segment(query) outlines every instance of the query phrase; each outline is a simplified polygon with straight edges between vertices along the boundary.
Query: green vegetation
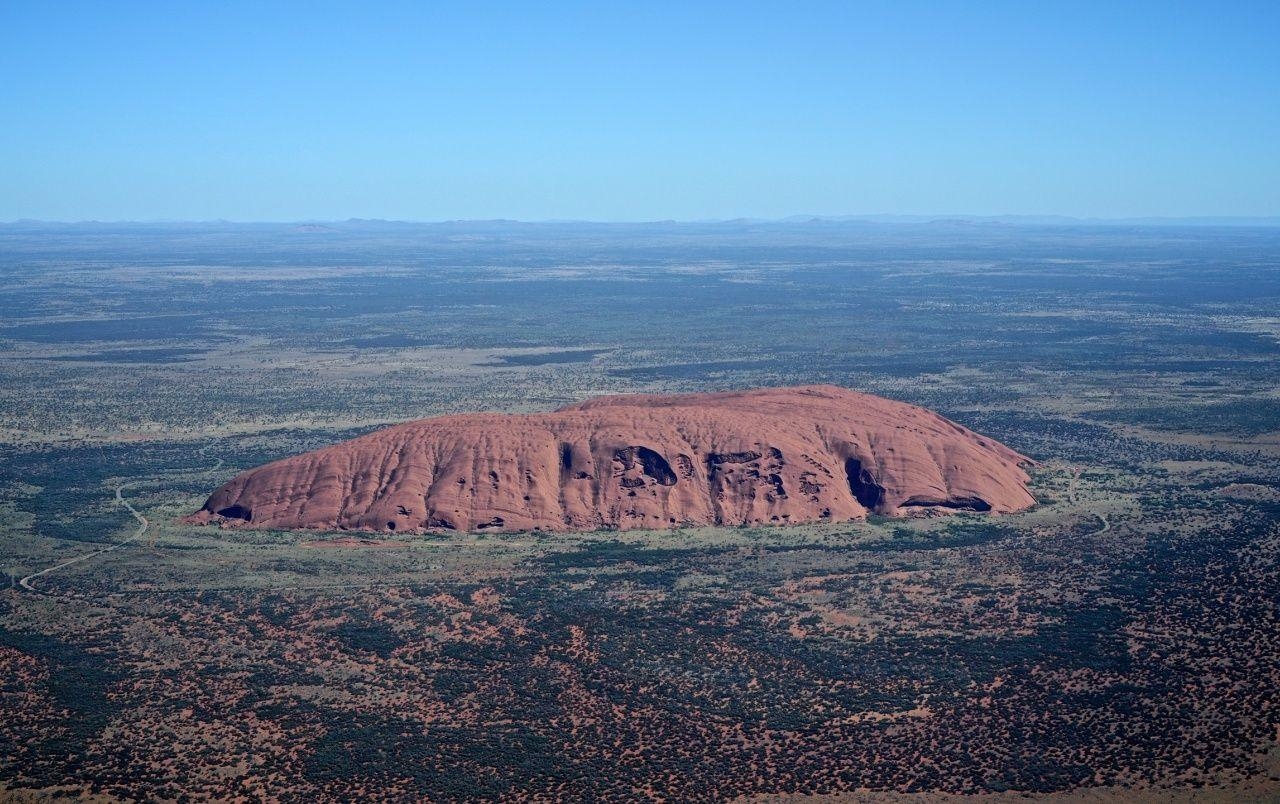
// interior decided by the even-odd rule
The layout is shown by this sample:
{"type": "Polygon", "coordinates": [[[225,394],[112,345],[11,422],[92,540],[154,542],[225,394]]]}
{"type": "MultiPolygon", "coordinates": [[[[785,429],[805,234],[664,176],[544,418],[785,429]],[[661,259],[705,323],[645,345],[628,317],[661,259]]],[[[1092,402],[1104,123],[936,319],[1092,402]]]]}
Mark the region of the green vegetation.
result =
{"type": "Polygon", "coordinates": [[[352,223],[317,240],[251,227],[158,227],[129,234],[87,226],[54,233],[0,225],[0,447],[0,547],[14,580],[132,536],[138,523],[114,497],[116,490],[151,523],[143,538],[0,592],[0,794],[53,787],[126,799],[437,800],[516,798],[720,800],[737,796],[854,791],[1039,793],[1091,786],[1185,788],[1257,784],[1275,792],[1262,758],[1280,721],[1280,451],[1274,311],[1280,300],[1280,236],[1267,231],[855,226],[409,227],[352,223]],[[180,524],[213,487],[248,467],[362,433],[389,421],[456,411],[542,409],[603,392],[692,390],[830,381],[931,407],[1032,457],[1037,508],[1011,517],[959,515],[789,527],[576,534],[372,534],[233,530],[180,524]]]}

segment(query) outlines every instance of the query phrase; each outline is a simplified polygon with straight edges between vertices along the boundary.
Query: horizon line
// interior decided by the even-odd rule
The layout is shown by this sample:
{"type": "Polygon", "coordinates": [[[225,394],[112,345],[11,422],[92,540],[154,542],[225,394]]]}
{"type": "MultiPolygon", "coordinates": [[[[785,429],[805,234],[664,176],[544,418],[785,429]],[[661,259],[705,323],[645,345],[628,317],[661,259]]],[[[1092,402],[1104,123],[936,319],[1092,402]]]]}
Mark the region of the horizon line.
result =
{"type": "Polygon", "coordinates": [[[1043,225],[1115,225],[1252,226],[1265,227],[1280,226],[1280,215],[1078,216],[1059,214],[919,214],[866,213],[862,214],[796,214],[779,217],[742,216],[721,218],[696,218],[602,219],[580,218],[455,218],[421,219],[364,217],[238,220],[225,218],[195,219],[176,218],[120,219],[109,220],[95,219],[66,220],[34,218],[17,218],[0,221],[0,226],[43,225],[56,226],[115,225],[153,225],[338,226],[354,224],[439,225],[482,224],[557,225],[699,225],[736,224],[868,223],[905,224],[962,222],[1043,225]]]}

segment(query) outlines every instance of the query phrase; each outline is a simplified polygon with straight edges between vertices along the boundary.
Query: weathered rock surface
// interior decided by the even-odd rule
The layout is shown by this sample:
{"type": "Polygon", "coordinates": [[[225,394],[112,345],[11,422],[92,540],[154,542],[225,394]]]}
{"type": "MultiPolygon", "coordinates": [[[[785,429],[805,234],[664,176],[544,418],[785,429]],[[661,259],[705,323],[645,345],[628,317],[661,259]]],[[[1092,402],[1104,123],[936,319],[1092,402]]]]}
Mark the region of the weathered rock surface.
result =
{"type": "Polygon", "coordinates": [[[601,397],[548,413],[524,415],[478,414],[440,417],[406,423],[245,472],[218,489],[189,521],[216,522],[259,528],[305,528],[413,531],[433,528],[493,531],[618,529],[838,521],[862,518],[870,511],[891,516],[938,508],[1010,513],[1033,505],[1022,455],[925,409],[829,385],[708,394],[601,397]]]}

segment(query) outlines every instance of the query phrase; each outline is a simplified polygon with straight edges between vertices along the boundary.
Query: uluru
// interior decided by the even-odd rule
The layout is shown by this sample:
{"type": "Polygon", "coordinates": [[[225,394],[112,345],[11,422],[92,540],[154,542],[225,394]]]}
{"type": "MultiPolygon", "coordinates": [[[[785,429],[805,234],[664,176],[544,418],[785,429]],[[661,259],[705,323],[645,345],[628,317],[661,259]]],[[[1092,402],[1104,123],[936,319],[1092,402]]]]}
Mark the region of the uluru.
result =
{"type": "Polygon", "coordinates": [[[935,511],[1013,512],[1033,506],[1024,455],[923,408],[830,385],[697,394],[606,396],[545,413],[452,415],[408,422],[244,472],[216,490],[188,521],[274,529],[352,529],[382,531],[555,531],[801,523],[863,519],[868,513],[896,516],[935,511]]]}

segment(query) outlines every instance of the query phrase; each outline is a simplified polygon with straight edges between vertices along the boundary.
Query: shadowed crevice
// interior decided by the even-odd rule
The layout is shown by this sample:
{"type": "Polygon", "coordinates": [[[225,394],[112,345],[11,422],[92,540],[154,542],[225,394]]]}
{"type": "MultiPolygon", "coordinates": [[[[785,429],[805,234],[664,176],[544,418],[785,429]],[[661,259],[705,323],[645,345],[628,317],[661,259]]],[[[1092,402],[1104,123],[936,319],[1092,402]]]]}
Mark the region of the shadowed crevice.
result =
{"type": "Polygon", "coordinates": [[[978,497],[951,498],[944,500],[932,500],[916,497],[912,497],[902,503],[900,507],[936,507],[960,510],[966,510],[978,512],[986,512],[991,510],[991,504],[978,497]]]}
{"type": "Polygon", "coordinates": [[[252,522],[252,514],[251,510],[243,506],[237,504],[220,509],[216,513],[220,516],[232,519],[239,519],[248,522],[252,522]]]}
{"type": "Polygon", "coordinates": [[[845,470],[850,490],[859,503],[870,512],[876,510],[884,501],[885,491],[884,487],[877,483],[872,474],[862,466],[861,460],[850,458],[845,461],[845,470]]]}
{"type": "Polygon", "coordinates": [[[641,446],[634,446],[619,450],[615,454],[615,459],[621,463],[625,469],[631,469],[638,463],[643,474],[653,479],[659,484],[665,486],[673,486],[677,481],[676,474],[662,455],[651,449],[641,446]]]}

